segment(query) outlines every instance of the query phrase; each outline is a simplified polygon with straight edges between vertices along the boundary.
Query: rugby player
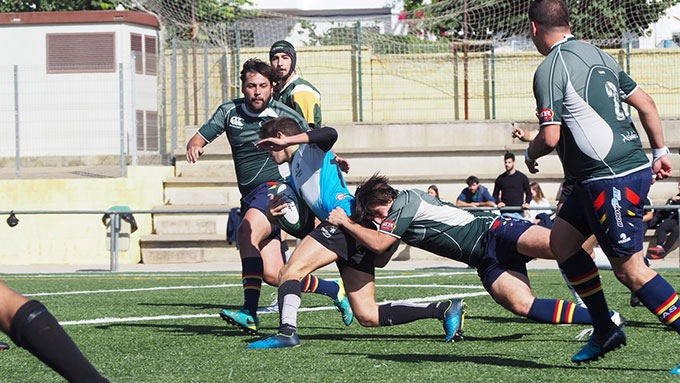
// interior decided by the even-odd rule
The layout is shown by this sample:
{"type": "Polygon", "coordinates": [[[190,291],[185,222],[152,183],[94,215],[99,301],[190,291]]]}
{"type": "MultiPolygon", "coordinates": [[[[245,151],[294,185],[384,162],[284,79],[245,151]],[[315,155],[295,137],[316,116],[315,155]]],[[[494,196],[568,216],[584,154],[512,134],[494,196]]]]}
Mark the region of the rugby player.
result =
{"type": "MultiPolygon", "coordinates": [[[[85,357],[54,317],[43,304],[35,300],[31,300],[16,292],[0,281],[0,330],[9,335],[15,344],[27,350],[70,382],[108,382],[85,357]]],[[[3,343],[3,347],[7,345],[3,343]]]]}
{"type": "MultiPolygon", "coordinates": [[[[269,53],[270,63],[277,73],[279,78],[275,87],[274,98],[293,109],[306,120],[311,128],[322,126],[321,95],[318,89],[298,75],[296,70],[297,56],[294,46],[289,42],[285,40],[276,41],[271,47],[269,53]]],[[[342,171],[348,173],[350,166],[348,161],[336,155],[335,159],[338,163],[342,171]]]]}
{"type": "MultiPolygon", "coordinates": [[[[573,303],[554,299],[538,299],[532,294],[527,274],[526,263],[534,258],[554,259],[549,247],[549,230],[526,220],[500,216],[485,212],[467,212],[417,189],[399,191],[391,187],[386,177],[374,175],[357,188],[354,214],[350,217],[338,208],[331,212],[328,221],[343,228],[374,253],[382,253],[400,240],[409,245],[420,248],[441,256],[459,261],[476,268],[483,285],[497,303],[513,313],[544,323],[563,323],[592,324],[588,310],[573,303]],[[360,223],[367,220],[375,222],[378,226],[378,231],[368,229],[360,223]]],[[[612,311],[611,315],[620,325],[626,321],[617,313],[612,311]]],[[[355,314],[361,322],[360,313],[355,309],[355,314]]]]}
{"type": "MultiPolygon", "coordinates": [[[[257,332],[258,323],[257,312],[262,280],[273,286],[278,286],[278,273],[284,262],[282,253],[281,232],[279,228],[268,221],[266,214],[269,202],[268,189],[272,183],[283,182],[290,173],[287,164],[279,165],[272,161],[268,153],[258,151],[254,144],[259,140],[258,133],[262,122],[281,116],[292,118],[304,130],[308,130],[308,124],[296,112],[272,98],[272,84],[276,76],[274,69],[269,65],[257,59],[250,59],[244,63],[241,75],[243,98],[233,100],[221,105],[208,122],[203,125],[187,144],[186,158],[189,163],[195,163],[203,152],[203,147],[225,132],[229,141],[234,159],[239,190],[241,194],[241,222],[237,234],[242,265],[244,304],[240,311],[223,310],[219,313],[224,320],[243,329],[246,333],[253,334],[257,332]]],[[[351,324],[353,316],[341,282],[327,281],[309,274],[302,283],[300,288],[305,292],[313,292],[329,296],[342,314],[346,325],[351,324]]]]}
{"type": "MultiPolygon", "coordinates": [[[[290,163],[292,169],[291,184],[322,223],[307,235],[296,248],[287,264],[281,269],[279,291],[280,326],[278,333],[246,346],[250,348],[264,349],[294,347],[300,344],[297,328],[297,312],[301,303],[300,280],[313,271],[335,261],[341,273],[353,311],[362,326],[391,326],[426,318],[435,318],[443,321],[446,342],[461,340],[465,306],[461,298],[426,304],[389,303],[378,306],[375,302],[374,265],[374,254],[356,243],[353,237],[325,220],[334,208],[350,214],[354,204],[354,198],[349,191],[339,167],[330,151],[337,138],[337,132],[329,127],[303,132],[293,120],[284,118],[267,121],[263,124],[260,134],[264,139],[256,145],[259,149],[271,151],[272,158],[278,163],[290,163]]],[[[278,197],[271,202],[271,216],[281,215],[281,210],[284,206],[282,199],[278,197]]]]}
{"type": "Polygon", "coordinates": [[[593,233],[610,261],[617,278],[633,292],[660,321],[680,333],[680,307],[676,291],[668,282],[643,262],[643,206],[653,177],[663,179],[672,175],[670,153],[664,142],[662,125],[654,101],[623,71],[614,58],[593,45],[576,40],[570,30],[569,11],[565,0],[533,0],[529,8],[532,40],[538,51],[546,57],[535,72],[533,89],[537,103],[540,131],[526,151],[525,161],[531,173],[538,172],[536,160],[556,148],[568,180],[575,180],[574,186],[555,220],[550,239],[550,245],[560,265],[587,306],[593,319],[594,332],[589,341],[571,360],[577,363],[593,361],[626,343],[626,336],[622,328],[612,323],[596,265],[580,245],[593,233]],[[653,149],[653,159],[651,163],[645,154],[637,131],[626,114],[623,101],[637,109],[643,127],[653,149]]]}

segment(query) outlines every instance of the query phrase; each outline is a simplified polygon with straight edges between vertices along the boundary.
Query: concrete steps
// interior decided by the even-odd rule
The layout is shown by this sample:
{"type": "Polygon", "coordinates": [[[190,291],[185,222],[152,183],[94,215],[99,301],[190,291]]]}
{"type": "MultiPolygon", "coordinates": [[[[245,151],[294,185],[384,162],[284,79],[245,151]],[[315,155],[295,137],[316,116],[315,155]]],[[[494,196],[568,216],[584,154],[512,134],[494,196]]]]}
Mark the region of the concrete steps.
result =
{"type": "MultiPolygon", "coordinates": [[[[534,175],[528,174],[523,161],[526,144],[509,137],[513,127],[536,129],[536,122],[490,121],[394,124],[334,124],[340,135],[333,151],[350,161],[351,169],[346,178],[352,192],[358,183],[377,172],[389,177],[395,187],[401,189],[417,188],[425,190],[431,184],[437,184],[442,199],[454,202],[464,187],[467,176],[474,175],[492,192],[496,176],[504,171],[503,154],[510,151],[517,156],[517,168],[528,176],[530,180],[539,182],[546,196],[553,204],[563,178],[562,166],[555,152],[539,160],[540,172],[534,175]]],[[[142,257],[145,263],[218,262],[230,259],[239,260],[235,247],[226,244],[226,223],[229,209],[240,206],[240,195],[237,185],[231,149],[226,138],[222,135],[205,147],[205,151],[197,163],[191,164],[186,163],[184,144],[195,134],[197,127],[184,128],[184,142],[177,148],[175,176],[164,181],[165,205],[154,208],[159,211],[153,215],[154,234],[142,237],[142,257]],[[163,211],[178,210],[223,210],[223,214],[186,213],[182,214],[163,214],[163,211]]],[[[650,196],[655,204],[662,204],[669,196],[677,194],[677,175],[672,180],[658,183],[651,188],[650,196]]],[[[674,154],[680,147],[680,120],[664,120],[666,142],[674,154]]],[[[413,250],[412,254],[418,259],[429,259],[425,252],[413,250]]],[[[674,167],[680,170],[680,158],[676,154],[672,158],[674,167]]]]}

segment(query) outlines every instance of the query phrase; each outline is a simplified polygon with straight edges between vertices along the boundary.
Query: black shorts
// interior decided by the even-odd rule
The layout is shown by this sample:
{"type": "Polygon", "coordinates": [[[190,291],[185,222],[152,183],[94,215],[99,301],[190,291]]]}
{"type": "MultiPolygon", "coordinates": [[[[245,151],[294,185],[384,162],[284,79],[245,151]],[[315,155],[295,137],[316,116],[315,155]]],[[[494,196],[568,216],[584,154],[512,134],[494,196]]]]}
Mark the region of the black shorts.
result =
{"type": "Polygon", "coordinates": [[[566,180],[561,183],[560,191],[558,201],[558,205],[560,205],[564,203],[571,192],[573,188],[576,181],[571,181],[566,180]]]}
{"type": "Polygon", "coordinates": [[[517,244],[521,235],[533,225],[530,221],[504,217],[499,217],[495,221],[485,235],[484,240],[485,248],[483,256],[477,265],[477,269],[478,275],[487,291],[491,291],[491,286],[500,275],[506,271],[515,271],[522,274],[527,275],[526,263],[533,258],[520,254],[517,250],[517,244]]]}
{"type": "Polygon", "coordinates": [[[336,263],[340,271],[345,267],[349,267],[369,274],[374,275],[374,263],[375,253],[374,253],[359,243],[353,236],[346,232],[341,228],[331,224],[327,221],[323,221],[308,235],[311,237],[329,250],[338,255],[338,259],[336,263]]]}

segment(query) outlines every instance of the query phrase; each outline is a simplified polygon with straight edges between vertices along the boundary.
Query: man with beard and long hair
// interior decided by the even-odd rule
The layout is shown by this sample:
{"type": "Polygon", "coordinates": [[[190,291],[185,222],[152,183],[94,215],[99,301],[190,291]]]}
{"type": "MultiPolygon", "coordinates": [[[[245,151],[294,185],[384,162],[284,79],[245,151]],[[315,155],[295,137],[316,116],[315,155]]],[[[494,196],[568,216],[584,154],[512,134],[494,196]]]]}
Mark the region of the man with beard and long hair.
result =
{"type": "MultiPolygon", "coordinates": [[[[244,295],[244,307],[239,311],[223,310],[219,313],[225,321],[242,329],[249,334],[256,334],[258,327],[257,311],[262,281],[278,287],[278,274],[284,263],[280,227],[270,224],[265,213],[268,209],[272,186],[287,179],[290,173],[289,167],[278,165],[272,160],[268,152],[259,151],[254,144],[260,140],[258,133],[262,123],[270,119],[284,116],[294,119],[304,131],[309,130],[308,123],[293,110],[272,98],[276,73],[270,65],[254,58],[245,62],[240,75],[244,97],[222,104],[213,115],[188,142],[186,156],[188,163],[195,163],[204,151],[204,146],[224,133],[229,141],[233,155],[239,190],[241,194],[241,223],[238,229],[237,238],[241,258],[244,295]]],[[[353,316],[341,282],[328,281],[309,275],[302,281],[301,288],[303,292],[313,292],[329,296],[342,314],[344,323],[349,326],[353,316]]]]}

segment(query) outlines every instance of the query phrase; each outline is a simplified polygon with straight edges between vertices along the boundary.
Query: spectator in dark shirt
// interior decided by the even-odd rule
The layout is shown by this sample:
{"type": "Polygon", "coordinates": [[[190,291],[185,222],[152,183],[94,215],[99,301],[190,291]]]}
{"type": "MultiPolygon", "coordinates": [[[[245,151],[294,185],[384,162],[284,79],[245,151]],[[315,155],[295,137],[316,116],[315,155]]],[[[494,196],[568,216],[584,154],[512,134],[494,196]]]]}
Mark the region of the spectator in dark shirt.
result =
{"type": "Polygon", "coordinates": [[[477,207],[482,206],[495,207],[496,205],[494,200],[487,188],[480,184],[478,178],[474,176],[467,177],[466,183],[468,187],[463,189],[457,199],[456,206],[461,207],[477,207]]]}
{"type": "MultiPolygon", "coordinates": [[[[515,156],[511,153],[506,153],[504,157],[504,162],[506,171],[498,176],[495,181],[493,197],[496,201],[499,208],[514,206],[520,206],[527,209],[531,200],[531,192],[529,180],[524,174],[515,169],[515,156]]],[[[524,218],[521,212],[509,212],[502,215],[522,219],[524,218]]]]}

